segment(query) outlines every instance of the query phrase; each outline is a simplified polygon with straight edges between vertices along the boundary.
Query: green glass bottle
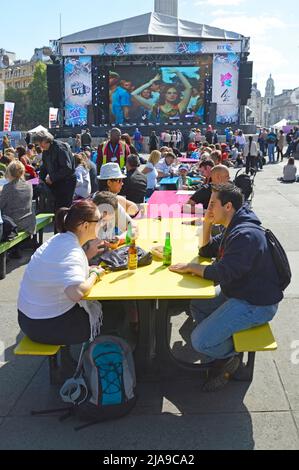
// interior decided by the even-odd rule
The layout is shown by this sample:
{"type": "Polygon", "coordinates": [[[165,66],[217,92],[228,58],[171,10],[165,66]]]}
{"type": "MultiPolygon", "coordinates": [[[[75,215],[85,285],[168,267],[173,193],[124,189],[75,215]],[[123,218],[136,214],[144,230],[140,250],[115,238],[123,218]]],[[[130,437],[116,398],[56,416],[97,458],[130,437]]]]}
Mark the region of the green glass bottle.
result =
{"type": "Polygon", "coordinates": [[[166,266],[171,266],[172,262],[172,251],[170,233],[168,232],[167,231],[166,236],[165,243],[163,253],[163,265],[166,266]]]}
{"type": "Polygon", "coordinates": [[[132,235],[132,225],[129,221],[128,226],[126,237],[126,246],[130,247],[129,246],[131,245],[132,239],[133,238],[132,235]]]}

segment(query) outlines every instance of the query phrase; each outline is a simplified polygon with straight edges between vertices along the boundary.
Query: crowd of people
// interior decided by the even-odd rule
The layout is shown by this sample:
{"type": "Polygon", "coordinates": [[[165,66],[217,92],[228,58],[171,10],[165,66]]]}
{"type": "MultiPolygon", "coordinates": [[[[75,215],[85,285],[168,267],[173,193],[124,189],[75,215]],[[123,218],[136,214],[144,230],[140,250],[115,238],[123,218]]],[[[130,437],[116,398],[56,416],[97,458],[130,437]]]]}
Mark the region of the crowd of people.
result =
{"type": "MultiPolygon", "coordinates": [[[[133,140],[116,128],[112,129],[107,140],[100,144],[96,152],[92,152],[92,140],[88,130],[68,143],[55,140],[51,133],[44,131],[34,134],[27,147],[5,148],[0,160],[7,181],[0,196],[0,209],[3,216],[11,217],[19,229],[34,233],[35,219],[32,202],[33,198],[48,194],[53,200],[55,215],[55,235],[36,251],[26,269],[19,293],[18,310],[20,328],[33,340],[41,343],[71,345],[87,341],[99,328],[103,312],[100,303],[93,312],[83,300],[84,296],[105,273],[99,266],[99,257],[104,250],[114,250],[125,243],[129,230],[138,236],[138,225],[134,220],[144,202],[159,188],[162,178],[177,176],[177,189],[192,190],[188,203],[191,207],[202,203],[205,214],[202,256],[217,259],[211,267],[191,264],[181,264],[170,267],[170,271],[183,274],[188,273],[213,281],[220,286],[215,300],[191,302],[191,313],[197,325],[191,337],[193,347],[209,361],[217,361],[217,373],[206,385],[206,391],[220,389],[240,366],[240,357],[233,351],[232,336],[235,332],[268,322],[275,315],[283,295],[264,234],[259,228],[261,223],[244,200],[244,195],[230,180],[229,167],[246,166],[247,174],[258,167],[259,159],[263,160],[267,149],[270,163],[274,163],[273,146],[279,150],[278,157],[283,158],[285,145],[280,134],[262,132],[256,141],[252,135],[247,139],[243,132],[226,129],[226,142],[221,144],[217,133],[210,125],[204,136],[199,129],[191,130],[188,137],[187,154],[193,162],[187,164],[177,161],[182,150],[182,134],[164,132],[159,139],[153,132],[151,152],[141,171],[140,146],[142,142],[141,133],[134,132],[133,140]],[[225,231],[213,238],[211,229],[215,224],[224,226],[225,231]],[[38,176],[40,183],[34,188],[24,180],[38,176]],[[256,263],[258,252],[263,254],[256,263]],[[198,177],[194,184],[191,176],[198,177]]],[[[292,135],[292,148],[288,147],[289,162],[284,171],[284,178],[296,180],[296,171],[292,154],[299,130],[292,135]]],[[[133,301],[125,307],[131,324],[138,325],[138,311],[133,301]]]]}

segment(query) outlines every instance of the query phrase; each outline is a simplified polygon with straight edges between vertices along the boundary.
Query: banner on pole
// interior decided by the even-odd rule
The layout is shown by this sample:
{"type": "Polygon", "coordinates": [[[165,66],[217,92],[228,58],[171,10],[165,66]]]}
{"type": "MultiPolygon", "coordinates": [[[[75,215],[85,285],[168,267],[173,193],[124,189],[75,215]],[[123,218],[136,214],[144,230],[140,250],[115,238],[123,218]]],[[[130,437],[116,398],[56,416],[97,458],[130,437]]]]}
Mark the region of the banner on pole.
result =
{"type": "Polygon", "coordinates": [[[4,124],[3,131],[6,132],[11,132],[12,128],[13,117],[14,111],[15,103],[9,102],[5,102],[4,105],[4,124]]]}
{"type": "Polygon", "coordinates": [[[52,129],[57,127],[58,121],[58,113],[59,109],[58,108],[54,108],[50,107],[49,110],[49,129],[52,129]]]}
{"type": "Polygon", "coordinates": [[[5,100],[5,87],[4,82],[0,80],[0,104],[4,104],[5,100]]]}

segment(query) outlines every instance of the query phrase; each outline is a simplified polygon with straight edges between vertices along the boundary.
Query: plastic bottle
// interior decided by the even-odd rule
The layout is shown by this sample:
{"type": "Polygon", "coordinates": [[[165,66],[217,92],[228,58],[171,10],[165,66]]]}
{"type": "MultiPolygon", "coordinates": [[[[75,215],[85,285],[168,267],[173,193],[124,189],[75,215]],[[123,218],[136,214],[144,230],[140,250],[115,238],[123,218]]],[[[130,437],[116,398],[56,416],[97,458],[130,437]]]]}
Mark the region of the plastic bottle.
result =
{"type": "Polygon", "coordinates": [[[135,240],[132,240],[128,252],[128,270],[130,270],[132,271],[137,269],[138,265],[138,256],[135,240]]]}
{"type": "Polygon", "coordinates": [[[132,225],[129,221],[128,226],[126,237],[126,245],[129,247],[131,245],[132,239],[133,238],[132,235],[132,225]]]}
{"type": "Polygon", "coordinates": [[[163,265],[166,266],[171,266],[172,262],[172,251],[170,233],[168,232],[167,231],[166,236],[165,243],[163,253],[163,265]]]}

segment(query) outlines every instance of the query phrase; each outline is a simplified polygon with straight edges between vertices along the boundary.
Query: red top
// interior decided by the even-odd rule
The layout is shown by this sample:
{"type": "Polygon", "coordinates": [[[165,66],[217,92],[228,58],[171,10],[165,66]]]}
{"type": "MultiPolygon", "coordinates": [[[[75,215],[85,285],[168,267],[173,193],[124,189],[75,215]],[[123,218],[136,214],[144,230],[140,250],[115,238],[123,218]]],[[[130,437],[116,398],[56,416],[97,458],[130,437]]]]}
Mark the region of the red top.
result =
{"type": "MultiPolygon", "coordinates": [[[[106,153],[106,163],[118,163],[120,166],[120,162],[121,152],[124,147],[125,150],[125,160],[131,154],[130,149],[128,145],[121,142],[120,143],[113,146],[111,142],[109,140],[106,150],[105,155],[106,153]]],[[[101,167],[103,163],[103,149],[106,143],[102,143],[98,148],[98,154],[97,163],[98,167],[101,167]]]]}

